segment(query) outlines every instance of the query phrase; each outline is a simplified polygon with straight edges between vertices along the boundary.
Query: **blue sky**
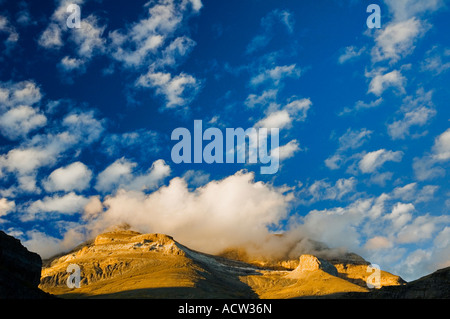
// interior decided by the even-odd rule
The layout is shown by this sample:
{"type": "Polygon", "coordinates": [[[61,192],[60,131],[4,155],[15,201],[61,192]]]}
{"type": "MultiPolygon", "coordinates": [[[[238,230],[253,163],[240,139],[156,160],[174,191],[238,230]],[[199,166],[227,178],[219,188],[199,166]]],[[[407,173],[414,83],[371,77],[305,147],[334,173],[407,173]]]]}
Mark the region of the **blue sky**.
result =
{"type": "Polygon", "coordinates": [[[450,112],[448,106],[450,94],[450,26],[447,0],[321,1],[203,1],[199,0],[121,1],[4,1],[0,2],[0,229],[21,239],[26,246],[46,257],[70,248],[112,225],[127,223],[139,231],[168,233],[187,246],[213,253],[232,245],[268,246],[269,233],[283,231],[297,238],[305,236],[322,241],[333,248],[344,247],[408,281],[450,265],[450,193],[448,175],[450,156],[450,112]],[[204,128],[280,128],[280,169],[275,175],[260,174],[259,164],[175,164],[171,158],[171,132],[181,126],[193,131],[194,120],[202,120],[204,128]],[[381,7],[381,29],[368,29],[366,7],[373,2],[381,7]],[[81,28],[69,28],[67,6],[74,2],[81,10],[81,28]]]}

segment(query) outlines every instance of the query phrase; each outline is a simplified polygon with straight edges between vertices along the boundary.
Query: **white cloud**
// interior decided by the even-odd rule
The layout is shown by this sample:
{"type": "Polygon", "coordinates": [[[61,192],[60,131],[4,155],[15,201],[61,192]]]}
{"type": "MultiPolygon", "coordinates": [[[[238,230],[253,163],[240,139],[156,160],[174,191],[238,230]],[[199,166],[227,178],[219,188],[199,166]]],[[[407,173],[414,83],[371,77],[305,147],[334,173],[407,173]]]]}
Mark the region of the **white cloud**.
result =
{"type": "Polygon", "coordinates": [[[21,240],[23,244],[27,249],[40,255],[42,259],[50,258],[61,252],[67,252],[74,247],[82,243],[86,238],[81,234],[76,227],[68,230],[65,234],[63,239],[56,238],[44,233],[37,230],[31,230],[26,233],[26,239],[21,240]]]}
{"type": "Polygon", "coordinates": [[[0,201],[0,217],[6,215],[15,209],[16,206],[14,201],[9,201],[9,200],[5,198],[1,198],[0,201]]]}
{"type": "Polygon", "coordinates": [[[413,167],[416,178],[420,181],[428,180],[443,176],[445,175],[445,169],[438,165],[435,158],[426,155],[426,156],[414,158],[413,163],[413,167]]]}
{"type": "Polygon", "coordinates": [[[140,65],[153,55],[162,46],[164,42],[176,29],[180,27],[183,19],[183,10],[175,5],[173,1],[167,1],[156,4],[148,10],[148,18],[143,19],[135,23],[124,33],[117,30],[110,33],[110,38],[112,42],[111,50],[113,58],[124,63],[129,67],[135,67],[140,65]]]}
{"type": "Polygon", "coordinates": [[[367,103],[361,100],[358,100],[353,107],[346,107],[337,115],[342,116],[351,113],[360,111],[361,110],[374,108],[379,106],[384,101],[382,97],[379,98],[373,101],[367,103]]]}
{"type": "Polygon", "coordinates": [[[53,171],[49,176],[43,183],[45,189],[50,192],[57,191],[81,191],[87,188],[92,177],[92,173],[85,164],[79,162],[75,162],[71,164],[64,167],[61,167],[53,171]]]}
{"type": "Polygon", "coordinates": [[[53,23],[51,23],[45,30],[41,35],[38,41],[39,45],[45,48],[59,48],[63,46],[62,34],[62,30],[61,29],[57,24],[53,23]]]}
{"type": "Polygon", "coordinates": [[[266,106],[276,102],[276,98],[278,93],[278,89],[272,89],[270,90],[265,90],[261,95],[251,94],[248,96],[245,102],[245,105],[251,108],[255,107],[256,106],[266,106]]]}
{"type": "Polygon", "coordinates": [[[97,178],[97,182],[95,186],[97,190],[105,192],[111,191],[127,181],[131,178],[132,170],[137,164],[130,162],[123,158],[117,160],[100,173],[98,174],[97,178]]]}
{"type": "Polygon", "coordinates": [[[430,72],[434,75],[438,75],[450,69],[450,62],[444,62],[443,59],[448,57],[448,50],[443,50],[443,52],[439,52],[438,46],[433,47],[433,48],[426,52],[426,58],[421,63],[421,70],[430,72]]]}
{"type": "Polygon", "coordinates": [[[84,69],[83,68],[85,64],[85,61],[81,59],[76,58],[72,58],[68,56],[66,56],[60,61],[59,66],[63,71],[69,72],[80,69],[84,69]]]}
{"type": "Polygon", "coordinates": [[[34,172],[37,168],[48,165],[55,162],[56,160],[53,154],[44,149],[36,147],[31,147],[27,148],[18,148],[10,150],[7,154],[0,156],[0,166],[10,172],[16,172],[22,175],[26,175],[34,172]]]}
{"type": "Polygon", "coordinates": [[[83,58],[88,59],[92,58],[94,54],[101,53],[105,50],[105,39],[102,38],[102,35],[105,29],[105,26],[98,26],[98,20],[94,15],[89,15],[88,17],[81,19],[80,28],[76,28],[72,29],[71,37],[73,41],[77,46],[77,52],[79,56],[83,58]]]}
{"type": "Polygon", "coordinates": [[[394,21],[404,21],[414,17],[427,13],[433,12],[441,8],[444,4],[444,0],[393,0],[385,0],[386,5],[388,6],[389,10],[394,16],[394,21]]]}
{"type": "Polygon", "coordinates": [[[28,239],[23,241],[22,242],[25,247],[29,250],[37,253],[44,259],[52,257],[57,254],[61,252],[60,241],[59,239],[48,235],[42,232],[34,230],[29,232],[28,233],[28,239]]]}
{"type": "Polygon", "coordinates": [[[353,154],[349,155],[345,153],[350,150],[354,150],[360,147],[369,140],[373,132],[364,128],[358,130],[354,129],[348,128],[346,132],[338,138],[339,146],[335,154],[331,156],[324,161],[325,164],[329,169],[334,170],[338,169],[349,160],[360,157],[360,154],[353,154]]]}
{"type": "Polygon", "coordinates": [[[296,64],[291,64],[293,65],[277,66],[271,69],[267,69],[255,76],[250,80],[251,86],[257,86],[262,84],[266,82],[269,82],[277,87],[279,85],[281,80],[287,77],[298,78],[301,73],[300,69],[296,67],[296,64]]]}
{"type": "Polygon", "coordinates": [[[91,196],[88,201],[84,208],[84,212],[83,217],[85,219],[89,219],[94,218],[100,214],[103,210],[103,208],[104,208],[99,196],[91,196]]]}
{"type": "Polygon", "coordinates": [[[338,60],[339,64],[343,64],[347,62],[360,56],[365,52],[366,48],[364,47],[363,47],[358,50],[356,47],[352,46],[349,46],[345,48],[345,52],[339,56],[338,60]]]}
{"type": "Polygon", "coordinates": [[[373,79],[370,81],[368,93],[372,93],[376,95],[376,96],[380,96],[384,91],[391,87],[396,89],[400,93],[404,93],[405,91],[406,78],[402,75],[400,71],[396,70],[383,74],[382,73],[386,69],[379,69],[365,75],[373,79]]]}
{"type": "Polygon", "coordinates": [[[278,157],[280,161],[285,160],[283,159],[291,158],[296,152],[301,151],[300,146],[298,141],[294,139],[295,140],[292,140],[286,144],[278,147],[278,150],[272,150],[273,153],[278,153],[278,157]]]}
{"type": "Polygon", "coordinates": [[[91,223],[91,227],[100,231],[110,226],[125,222],[135,229],[144,232],[157,232],[169,234],[179,241],[194,249],[210,253],[218,253],[227,248],[237,246],[249,247],[251,251],[255,249],[264,250],[269,249],[265,244],[270,233],[269,228],[275,226],[283,219],[287,217],[289,205],[293,197],[282,188],[277,188],[265,183],[254,181],[254,174],[241,171],[220,181],[211,181],[205,185],[194,190],[190,190],[187,183],[181,178],[175,178],[171,180],[168,186],[164,186],[147,195],[139,191],[129,191],[121,190],[114,195],[107,197],[103,203],[106,208],[105,212],[101,214],[91,223]]]}
{"type": "Polygon", "coordinates": [[[384,149],[380,149],[380,150],[367,153],[362,158],[359,163],[359,169],[364,173],[372,173],[380,167],[386,162],[389,161],[400,162],[403,156],[403,152],[399,151],[393,152],[395,151],[388,151],[384,149]]]}
{"type": "Polygon", "coordinates": [[[373,250],[388,249],[393,247],[393,243],[386,237],[382,236],[375,236],[377,237],[370,238],[366,243],[364,247],[365,249],[369,250],[373,250]]]}
{"type": "Polygon", "coordinates": [[[442,248],[449,247],[450,245],[450,227],[446,226],[434,239],[434,243],[438,248],[442,248]]]}
{"type": "Polygon", "coordinates": [[[333,185],[326,180],[319,180],[315,182],[309,186],[303,188],[299,193],[300,202],[304,204],[310,204],[315,203],[320,201],[333,200],[341,200],[348,195],[355,192],[357,182],[355,178],[352,177],[347,179],[343,178],[340,179],[333,185]]]}
{"type": "Polygon", "coordinates": [[[446,175],[445,174],[445,169],[439,165],[443,162],[450,160],[450,128],[443,133],[436,137],[432,148],[432,152],[428,153],[421,157],[414,158],[413,167],[416,177],[420,180],[427,180],[446,175]]]}
{"type": "Polygon", "coordinates": [[[154,62],[155,67],[159,68],[168,66],[171,67],[175,67],[183,57],[187,56],[192,50],[196,43],[191,39],[186,36],[182,36],[175,39],[162,51],[162,57],[158,59],[154,62]]]}
{"type": "Polygon", "coordinates": [[[37,103],[41,100],[42,96],[40,89],[33,81],[22,81],[17,83],[9,82],[0,82],[0,111],[5,111],[11,108],[23,105],[31,106],[37,103]]]}
{"type": "Polygon", "coordinates": [[[332,170],[334,170],[339,169],[344,162],[345,162],[345,158],[340,154],[335,154],[325,160],[324,162],[327,167],[332,170]]]}
{"type": "Polygon", "coordinates": [[[450,160],[450,129],[447,129],[447,130],[436,138],[433,147],[433,157],[437,160],[441,161],[445,161],[450,160]]]}
{"type": "Polygon", "coordinates": [[[284,106],[280,109],[275,108],[275,110],[268,108],[267,116],[256,123],[254,127],[277,128],[281,129],[291,127],[293,121],[306,121],[307,113],[310,108],[312,104],[311,100],[306,98],[301,99],[296,99],[290,102],[284,106]]]}
{"type": "Polygon", "coordinates": [[[289,114],[286,110],[280,110],[271,113],[266,117],[255,124],[256,127],[274,128],[278,128],[280,129],[291,126],[292,119],[289,114]]]}
{"type": "Polygon", "coordinates": [[[353,150],[358,148],[362,146],[371,136],[373,132],[373,131],[363,128],[359,130],[354,130],[350,128],[348,128],[346,132],[339,139],[339,146],[338,151],[345,151],[349,149],[353,150]]]}
{"type": "Polygon", "coordinates": [[[410,128],[413,126],[423,126],[429,122],[431,118],[435,116],[436,112],[435,110],[423,106],[408,112],[404,114],[404,119],[396,121],[388,125],[388,132],[390,136],[394,139],[404,139],[406,135],[410,135],[410,128]]]}
{"type": "MultiPolygon", "coordinates": [[[[7,153],[0,155],[0,172],[12,173],[19,183],[17,190],[22,190],[28,192],[39,192],[40,190],[36,185],[36,177],[40,168],[53,166],[63,156],[69,155],[68,151],[73,150],[76,146],[79,151],[86,146],[98,139],[104,128],[101,121],[95,119],[92,112],[83,113],[79,110],[66,116],[62,122],[62,126],[51,126],[52,132],[58,129],[61,133],[45,133],[35,135],[25,140],[18,146],[9,150],[7,153]]],[[[17,99],[30,99],[30,93],[28,89],[19,91],[23,96],[17,99]]]]}
{"type": "Polygon", "coordinates": [[[391,221],[394,231],[398,231],[399,230],[412,219],[412,213],[415,209],[414,205],[410,203],[406,204],[402,203],[397,203],[393,208],[391,213],[385,216],[386,219],[391,221]]]}
{"type": "Polygon", "coordinates": [[[84,143],[89,144],[99,139],[104,130],[103,121],[95,118],[94,112],[90,111],[85,112],[81,111],[76,111],[64,117],[62,124],[70,133],[75,138],[80,142],[84,143]]]}
{"type": "Polygon", "coordinates": [[[0,33],[7,33],[8,36],[5,43],[7,46],[11,44],[15,44],[18,40],[19,39],[19,35],[16,29],[10,22],[8,18],[0,15],[0,33]]]}
{"type": "Polygon", "coordinates": [[[9,139],[14,140],[26,137],[28,133],[33,131],[46,125],[47,121],[46,116],[42,114],[37,112],[35,108],[25,105],[21,105],[16,107],[9,110],[3,114],[0,115],[0,130],[3,135],[9,139]]]}
{"type": "Polygon", "coordinates": [[[396,62],[402,58],[410,54],[414,49],[415,40],[426,32],[427,27],[423,21],[415,18],[408,19],[410,20],[390,23],[379,32],[375,39],[376,44],[372,50],[372,59],[376,62],[387,60],[391,62],[396,62]]]}
{"type": "Polygon", "coordinates": [[[157,72],[149,69],[148,73],[140,76],[136,83],[137,86],[142,87],[151,87],[156,88],[156,93],[164,96],[166,100],[166,108],[172,108],[187,105],[196,95],[200,89],[201,83],[194,77],[188,74],[182,73],[173,77],[171,73],[157,72]]]}
{"type": "Polygon", "coordinates": [[[428,239],[432,238],[433,234],[436,232],[438,224],[443,223],[448,223],[449,221],[448,216],[431,216],[428,214],[416,217],[413,222],[409,224],[404,227],[398,232],[397,239],[398,243],[413,243],[422,241],[428,239]]]}
{"type": "Polygon", "coordinates": [[[52,214],[53,213],[71,215],[77,213],[83,213],[85,205],[89,202],[88,198],[78,195],[73,192],[60,196],[58,195],[50,196],[46,196],[42,199],[30,203],[25,209],[26,213],[20,218],[24,221],[28,221],[43,218],[48,218],[44,215],[52,214]]]}
{"type": "Polygon", "coordinates": [[[422,88],[417,91],[416,97],[409,96],[404,99],[401,111],[403,115],[402,119],[395,121],[388,125],[388,132],[392,139],[403,139],[407,136],[411,135],[410,131],[413,126],[417,126],[422,127],[429,123],[436,113],[432,101],[432,91],[425,92],[422,88]]]}
{"type": "Polygon", "coordinates": [[[138,165],[123,158],[117,160],[106,168],[105,170],[98,174],[95,188],[102,192],[112,192],[119,189],[144,191],[147,190],[152,190],[158,187],[164,178],[170,174],[170,167],[162,160],[155,161],[147,172],[143,174],[134,174],[133,169],[138,165]]]}

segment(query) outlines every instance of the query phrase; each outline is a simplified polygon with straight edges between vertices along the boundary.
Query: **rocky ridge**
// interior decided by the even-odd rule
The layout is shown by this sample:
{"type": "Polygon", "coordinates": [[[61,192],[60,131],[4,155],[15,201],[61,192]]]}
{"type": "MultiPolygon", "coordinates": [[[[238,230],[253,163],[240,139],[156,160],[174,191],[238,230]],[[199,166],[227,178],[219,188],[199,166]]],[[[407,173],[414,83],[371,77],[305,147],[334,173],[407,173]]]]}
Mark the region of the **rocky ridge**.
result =
{"type": "Polygon", "coordinates": [[[29,251],[21,244],[19,240],[0,231],[0,299],[37,299],[50,298],[51,296],[45,293],[38,288],[40,281],[42,262],[41,257],[37,254],[29,251]]]}
{"type": "MultiPolygon", "coordinates": [[[[179,243],[169,236],[162,234],[143,234],[129,230],[119,230],[98,235],[94,240],[78,247],[70,253],[45,261],[40,284],[41,289],[64,298],[295,298],[309,296],[323,296],[339,293],[361,293],[369,291],[364,280],[368,263],[356,255],[348,255],[342,258],[328,260],[309,254],[300,255],[296,260],[277,261],[271,264],[255,260],[249,262],[222,256],[214,256],[193,250],[179,243]],[[72,288],[67,287],[68,269],[69,264],[77,264],[81,270],[81,288],[72,288]],[[295,269],[281,267],[282,263],[295,269]],[[351,260],[356,260],[354,265],[351,260]]],[[[401,285],[402,281],[400,277],[387,273],[383,273],[389,284],[401,285]]]]}

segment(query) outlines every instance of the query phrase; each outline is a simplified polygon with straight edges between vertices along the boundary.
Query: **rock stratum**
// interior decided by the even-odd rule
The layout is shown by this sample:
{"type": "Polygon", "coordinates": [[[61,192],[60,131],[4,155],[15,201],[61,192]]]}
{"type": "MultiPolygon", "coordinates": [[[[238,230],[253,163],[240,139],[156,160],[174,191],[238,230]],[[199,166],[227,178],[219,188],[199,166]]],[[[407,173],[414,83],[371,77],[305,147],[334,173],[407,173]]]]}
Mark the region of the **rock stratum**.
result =
{"type": "MultiPolygon", "coordinates": [[[[326,258],[310,254],[302,254],[295,259],[285,260],[260,260],[250,259],[243,251],[229,250],[218,256],[202,253],[191,249],[179,243],[169,236],[162,234],[143,234],[129,230],[119,230],[98,235],[94,240],[81,245],[69,253],[44,261],[39,287],[44,291],[62,298],[185,298],[193,299],[206,298],[258,298],[269,299],[288,298],[347,297],[366,298],[373,292],[367,287],[366,280],[371,273],[366,270],[370,263],[357,255],[348,253],[338,256],[326,258]],[[80,288],[68,288],[67,281],[70,274],[67,269],[72,263],[80,268],[80,288]]],[[[384,288],[404,288],[406,284],[400,277],[381,270],[380,284],[384,288]]]]}

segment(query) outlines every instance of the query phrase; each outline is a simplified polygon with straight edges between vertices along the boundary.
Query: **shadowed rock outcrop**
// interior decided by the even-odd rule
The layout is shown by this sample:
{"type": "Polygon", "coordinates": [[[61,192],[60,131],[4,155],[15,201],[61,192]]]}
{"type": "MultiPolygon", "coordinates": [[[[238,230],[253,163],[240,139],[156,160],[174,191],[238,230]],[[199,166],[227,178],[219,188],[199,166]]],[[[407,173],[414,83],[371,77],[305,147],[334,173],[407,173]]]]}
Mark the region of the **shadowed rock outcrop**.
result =
{"type": "Polygon", "coordinates": [[[21,244],[19,240],[0,231],[0,299],[27,299],[48,298],[52,296],[42,291],[38,287],[40,281],[42,261],[39,255],[29,251],[21,244]]]}

